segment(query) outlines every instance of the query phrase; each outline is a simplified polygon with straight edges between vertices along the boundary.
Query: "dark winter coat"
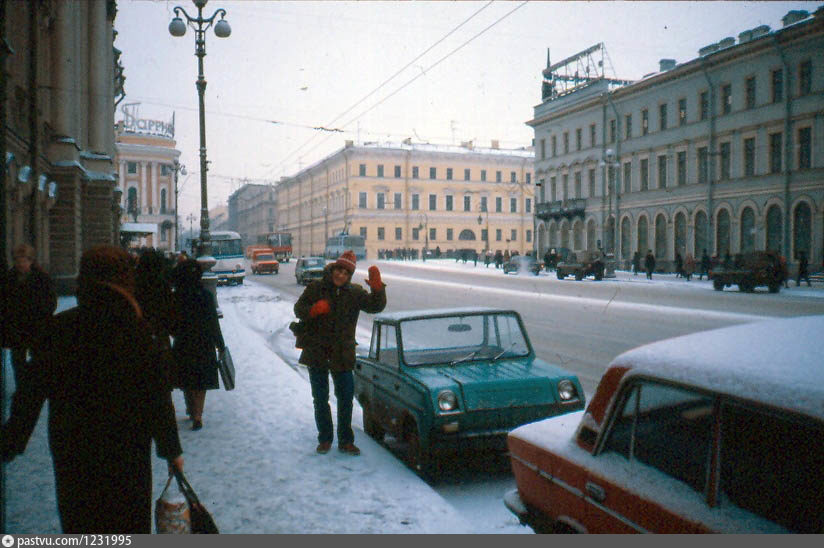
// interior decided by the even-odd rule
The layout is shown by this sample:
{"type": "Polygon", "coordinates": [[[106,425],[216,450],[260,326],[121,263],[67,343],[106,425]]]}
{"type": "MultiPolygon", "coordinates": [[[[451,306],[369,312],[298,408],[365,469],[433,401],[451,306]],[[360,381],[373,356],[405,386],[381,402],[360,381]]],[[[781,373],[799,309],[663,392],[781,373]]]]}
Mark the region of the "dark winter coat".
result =
{"type": "Polygon", "coordinates": [[[43,332],[43,328],[56,309],[57,299],[54,285],[48,274],[38,266],[33,264],[28,274],[23,279],[18,278],[18,271],[13,267],[7,272],[5,293],[6,307],[3,319],[5,335],[4,346],[13,347],[32,347],[39,335],[43,332]]]}
{"type": "Polygon", "coordinates": [[[367,292],[361,285],[349,282],[337,289],[332,280],[332,265],[327,265],[322,279],[311,282],[293,307],[296,317],[306,323],[305,343],[298,362],[309,366],[326,368],[332,371],[350,371],[354,369],[356,340],[355,333],[360,311],[374,314],[382,311],[386,305],[386,293],[385,288],[378,291],[367,292]],[[316,302],[323,299],[328,300],[331,309],[330,313],[316,318],[310,318],[309,311],[316,302]]]}
{"type": "Polygon", "coordinates": [[[645,257],[644,263],[646,271],[650,273],[654,271],[656,262],[653,253],[648,253],[645,257]]]}
{"type": "Polygon", "coordinates": [[[219,388],[216,350],[223,349],[224,343],[218,320],[215,301],[211,293],[203,287],[191,287],[179,288],[175,293],[175,319],[172,332],[174,340],[172,352],[176,368],[174,383],[180,388],[194,390],[206,390],[219,388]]]}
{"type": "Polygon", "coordinates": [[[136,303],[114,289],[100,285],[76,307],[58,314],[51,320],[50,337],[13,397],[11,415],[0,437],[0,448],[5,459],[23,451],[40,415],[44,400],[49,399],[49,444],[53,459],[59,512],[64,533],[151,533],[152,477],[151,448],[154,439],[159,457],[169,459],[180,456],[181,450],[167,372],[161,368],[147,326],[138,315],[136,303]]]}

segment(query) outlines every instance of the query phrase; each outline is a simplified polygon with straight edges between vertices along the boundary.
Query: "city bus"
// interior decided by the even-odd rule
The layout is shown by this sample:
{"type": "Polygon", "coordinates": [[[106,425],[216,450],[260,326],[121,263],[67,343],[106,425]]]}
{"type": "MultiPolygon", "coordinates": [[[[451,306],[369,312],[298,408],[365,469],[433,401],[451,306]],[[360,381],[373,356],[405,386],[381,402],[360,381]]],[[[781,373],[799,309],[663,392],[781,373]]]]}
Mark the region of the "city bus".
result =
{"type": "Polygon", "coordinates": [[[242,284],[245,276],[244,257],[241,237],[237,232],[229,231],[215,231],[210,233],[211,241],[211,254],[217,261],[211,271],[217,275],[217,285],[231,285],[242,284]]]}
{"type": "Polygon", "coordinates": [[[274,250],[274,255],[277,260],[283,262],[289,262],[292,255],[292,238],[291,233],[283,232],[268,234],[266,243],[274,250]]]}
{"type": "Polygon", "coordinates": [[[359,235],[352,235],[342,232],[337,235],[330,237],[327,241],[324,255],[326,259],[333,260],[338,258],[345,250],[352,250],[358,260],[362,260],[366,258],[365,238],[359,235]]]}

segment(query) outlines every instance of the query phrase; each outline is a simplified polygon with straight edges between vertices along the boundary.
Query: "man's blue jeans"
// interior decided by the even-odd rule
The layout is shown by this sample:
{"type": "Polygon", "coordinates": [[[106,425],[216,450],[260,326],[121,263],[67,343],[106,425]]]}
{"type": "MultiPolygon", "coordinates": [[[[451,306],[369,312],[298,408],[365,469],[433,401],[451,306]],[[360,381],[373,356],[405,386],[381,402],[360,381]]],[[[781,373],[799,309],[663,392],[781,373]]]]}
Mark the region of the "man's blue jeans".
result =
{"type": "Polygon", "coordinates": [[[354,442],[354,435],[351,425],[354,391],[354,379],[352,371],[336,372],[317,367],[309,367],[309,372],[314,408],[314,413],[318,434],[318,443],[333,442],[333,425],[329,400],[329,376],[331,373],[337,402],[337,421],[338,445],[342,446],[354,442]]]}

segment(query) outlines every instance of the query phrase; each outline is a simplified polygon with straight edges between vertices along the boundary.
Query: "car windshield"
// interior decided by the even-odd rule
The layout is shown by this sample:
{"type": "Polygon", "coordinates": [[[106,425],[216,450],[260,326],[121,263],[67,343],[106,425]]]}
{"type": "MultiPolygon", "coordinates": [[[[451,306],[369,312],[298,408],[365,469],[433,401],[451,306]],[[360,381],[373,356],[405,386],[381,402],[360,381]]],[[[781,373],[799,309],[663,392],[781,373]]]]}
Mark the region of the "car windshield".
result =
{"type": "Polygon", "coordinates": [[[516,315],[512,313],[489,313],[419,319],[402,321],[400,327],[403,344],[403,353],[405,364],[412,366],[441,365],[456,365],[481,360],[491,362],[506,358],[523,357],[529,355],[529,345],[516,315]]]}
{"type": "Polygon", "coordinates": [[[306,259],[304,263],[304,267],[323,267],[324,265],[324,260],[322,259],[306,259]]]}
{"type": "Polygon", "coordinates": [[[258,261],[270,261],[274,259],[274,256],[271,254],[259,254],[255,256],[258,261]]]}

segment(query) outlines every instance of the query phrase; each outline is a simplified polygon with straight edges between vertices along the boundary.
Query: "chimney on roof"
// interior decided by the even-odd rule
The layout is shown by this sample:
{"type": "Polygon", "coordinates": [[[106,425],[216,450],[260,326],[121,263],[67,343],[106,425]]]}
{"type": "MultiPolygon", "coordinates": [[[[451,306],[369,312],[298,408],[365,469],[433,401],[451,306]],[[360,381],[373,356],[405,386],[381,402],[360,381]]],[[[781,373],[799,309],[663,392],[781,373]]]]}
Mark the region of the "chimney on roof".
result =
{"type": "Polygon", "coordinates": [[[705,56],[715,52],[718,51],[719,47],[717,43],[713,43],[713,44],[708,45],[700,49],[699,50],[699,56],[705,56]]]}
{"type": "Polygon", "coordinates": [[[785,27],[809,17],[809,12],[805,10],[792,10],[787,13],[782,19],[783,26],[785,27]]]}
{"type": "Polygon", "coordinates": [[[755,39],[767,34],[770,32],[770,27],[767,25],[762,25],[752,29],[752,38],[755,39]]]}
{"type": "Polygon", "coordinates": [[[496,150],[499,149],[499,141],[497,140],[492,140],[491,143],[491,148],[496,150]]]}
{"type": "Polygon", "coordinates": [[[665,72],[673,69],[676,65],[676,60],[672,59],[659,59],[659,66],[660,72],[665,72]]]}
{"type": "Polygon", "coordinates": [[[718,45],[720,49],[727,48],[731,47],[735,45],[735,38],[731,37],[727,37],[718,42],[718,45]]]}
{"type": "Polygon", "coordinates": [[[751,30],[741,32],[738,36],[738,40],[739,44],[742,44],[748,42],[752,39],[753,35],[753,31],[751,30]]]}

